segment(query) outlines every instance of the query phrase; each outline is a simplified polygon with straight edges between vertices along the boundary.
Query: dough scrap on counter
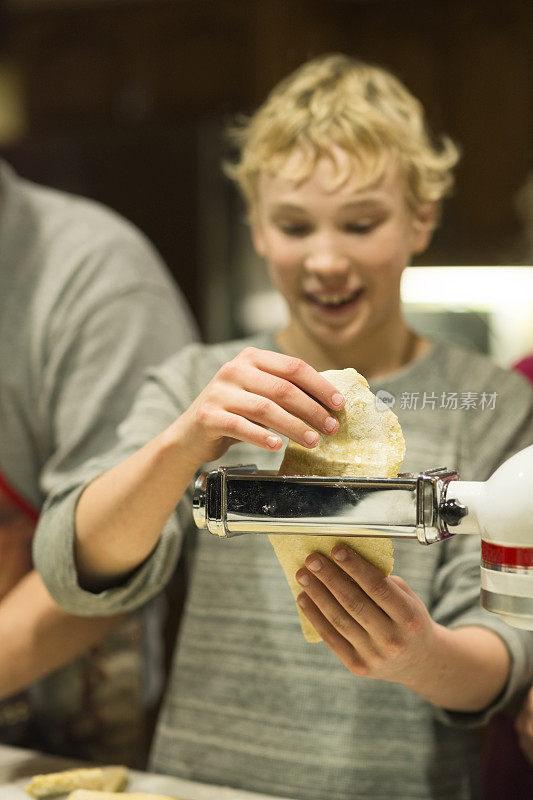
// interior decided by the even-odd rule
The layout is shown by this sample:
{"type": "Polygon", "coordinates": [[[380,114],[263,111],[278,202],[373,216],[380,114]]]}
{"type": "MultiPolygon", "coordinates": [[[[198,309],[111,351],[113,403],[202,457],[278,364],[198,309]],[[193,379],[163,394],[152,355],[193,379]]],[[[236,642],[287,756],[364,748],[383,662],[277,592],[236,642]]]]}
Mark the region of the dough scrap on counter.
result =
{"type": "Polygon", "coordinates": [[[82,768],[72,769],[59,772],[39,775],[34,776],[24,789],[33,798],[46,798],[80,789],[105,790],[109,792],[120,792],[126,786],[128,775],[128,769],[123,766],[104,766],[106,767],[82,768]]]}
{"type": "MultiPolygon", "coordinates": [[[[311,475],[365,477],[397,477],[405,454],[405,442],[397,417],[390,409],[378,410],[375,395],[370,391],[368,383],[354,368],[342,370],[331,370],[320,373],[346,397],[345,408],[339,412],[332,412],[341,425],[334,436],[321,436],[319,443],[312,451],[291,441],[287,445],[278,475],[311,475]]],[[[269,538],[283,568],[295,600],[303,590],[294,577],[310,553],[318,551],[330,559],[331,549],[337,544],[344,543],[387,575],[393,570],[393,542],[387,538],[380,538],[272,534],[269,538]]],[[[302,630],[307,641],[312,643],[321,641],[321,637],[298,607],[302,630]]]]}

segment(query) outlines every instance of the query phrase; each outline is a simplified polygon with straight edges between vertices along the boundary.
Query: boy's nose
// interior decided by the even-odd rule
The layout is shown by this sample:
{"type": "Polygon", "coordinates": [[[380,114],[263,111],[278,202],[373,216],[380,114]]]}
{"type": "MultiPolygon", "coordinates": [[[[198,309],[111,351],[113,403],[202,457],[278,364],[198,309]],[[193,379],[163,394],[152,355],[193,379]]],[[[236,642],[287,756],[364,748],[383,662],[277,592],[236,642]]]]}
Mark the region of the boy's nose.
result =
{"type": "Polygon", "coordinates": [[[343,273],[347,271],[349,267],[349,259],[342,253],[332,248],[325,248],[320,250],[314,251],[308,254],[305,260],[305,267],[310,272],[324,274],[330,274],[343,273]]]}

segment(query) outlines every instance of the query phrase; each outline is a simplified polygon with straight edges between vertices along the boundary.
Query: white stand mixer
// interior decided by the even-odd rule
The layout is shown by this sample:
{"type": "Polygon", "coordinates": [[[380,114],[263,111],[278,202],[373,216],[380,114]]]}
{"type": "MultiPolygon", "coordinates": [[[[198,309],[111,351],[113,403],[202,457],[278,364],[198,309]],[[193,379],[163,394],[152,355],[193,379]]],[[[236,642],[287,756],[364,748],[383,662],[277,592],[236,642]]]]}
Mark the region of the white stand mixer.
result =
{"type": "Polygon", "coordinates": [[[417,539],[422,545],[443,541],[457,534],[481,536],[481,602],[485,608],[496,613],[510,625],[533,630],[533,445],[510,457],[486,482],[466,482],[445,468],[432,469],[418,474],[402,474],[396,478],[348,478],[313,476],[283,476],[258,470],[253,466],[231,468],[223,467],[199,474],[195,486],[193,510],[195,525],[223,538],[246,533],[311,535],[376,536],[417,539]]]}

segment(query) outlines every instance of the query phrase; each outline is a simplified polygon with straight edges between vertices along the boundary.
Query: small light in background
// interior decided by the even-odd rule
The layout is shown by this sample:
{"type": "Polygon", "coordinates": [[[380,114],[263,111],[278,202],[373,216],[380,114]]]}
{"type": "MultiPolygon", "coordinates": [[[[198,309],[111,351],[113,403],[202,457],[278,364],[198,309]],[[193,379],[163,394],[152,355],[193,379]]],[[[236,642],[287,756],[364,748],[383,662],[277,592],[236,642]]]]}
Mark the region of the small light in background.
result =
{"type": "Polygon", "coordinates": [[[484,315],[488,324],[489,353],[501,366],[508,366],[527,353],[533,352],[533,266],[477,266],[473,267],[413,267],[405,270],[402,280],[402,299],[407,310],[431,311],[446,310],[457,312],[458,322],[461,313],[477,312],[484,315]]]}
{"type": "Polygon", "coordinates": [[[27,116],[22,77],[18,69],[11,63],[0,60],[0,146],[4,147],[12,144],[22,138],[26,131],[27,123],[27,116]]]}
{"type": "Polygon", "coordinates": [[[474,308],[485,310],[503,305],[518,306],[527,303],[533,317],[533,267],[490,266],[458,267],[412,267],[405,270],[402,279],[402,298],[405,303],[432,304],[460,310],[474,308]]]}

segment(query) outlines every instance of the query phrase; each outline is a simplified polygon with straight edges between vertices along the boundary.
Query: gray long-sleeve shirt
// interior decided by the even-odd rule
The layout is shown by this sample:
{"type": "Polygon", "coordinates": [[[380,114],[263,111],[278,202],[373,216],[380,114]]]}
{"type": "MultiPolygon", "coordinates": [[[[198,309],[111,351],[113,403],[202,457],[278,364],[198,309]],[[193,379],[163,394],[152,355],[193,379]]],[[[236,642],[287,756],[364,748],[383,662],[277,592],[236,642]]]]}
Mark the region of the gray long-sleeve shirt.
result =
{"type": "MultiPolygon", "coordinates": [[[[308,645],[303,638],[292,596],[267,537],[250,535],[224,541],[193,530],[190,490],[170,519],[153,554],[123,585],[95,594],[80,589],[73,560],[74,510],[82,485],[168,426],[191,402],[220,367],[250,341],[211,346],[192,345],[151,375],[121,431],[121,447],[107,459],[89,464],[50,500],[36,537],[35,558],[49,588],[59,603],[77,613],[109,613],[143,603],[169,579],[185,534],[197,538],[194,566],[178,645],[152,751],[152,768],[192,779],[307,800],[397,800],[462,799],[479,796],[479,737],[475,729],[533,678],[533,638],[530,633],[511,628],[479,606],[479,542],[473,537],[462,536],[426,548],[413,541],[395,543],[395,570],[425,602],[435,620],[447,626],[481,625],[498,633],[512,654],[511,674],[505,690],[491,708],[480,714],[456,714],[435,708],[401,685],[352,676],[324,644],[308,645]]],[[[485,480],[506,457],[533,442],[533,392],[522,378],[495,367],[488,359],[434,342],[426,356],[370,388],[387,390],[396,397],[395,407],[406,438],[407,453],[402,470],[413,471],[444,465],[458,470],[464,480],[485,480]]],[[[255,463],[261,468],[277,469],[282,456],[238,443],[220,459],[224,464],[255,463]]],[[[269,349],[276,349],[270,337],[259,337],[250,343],[269,349]]]]}

